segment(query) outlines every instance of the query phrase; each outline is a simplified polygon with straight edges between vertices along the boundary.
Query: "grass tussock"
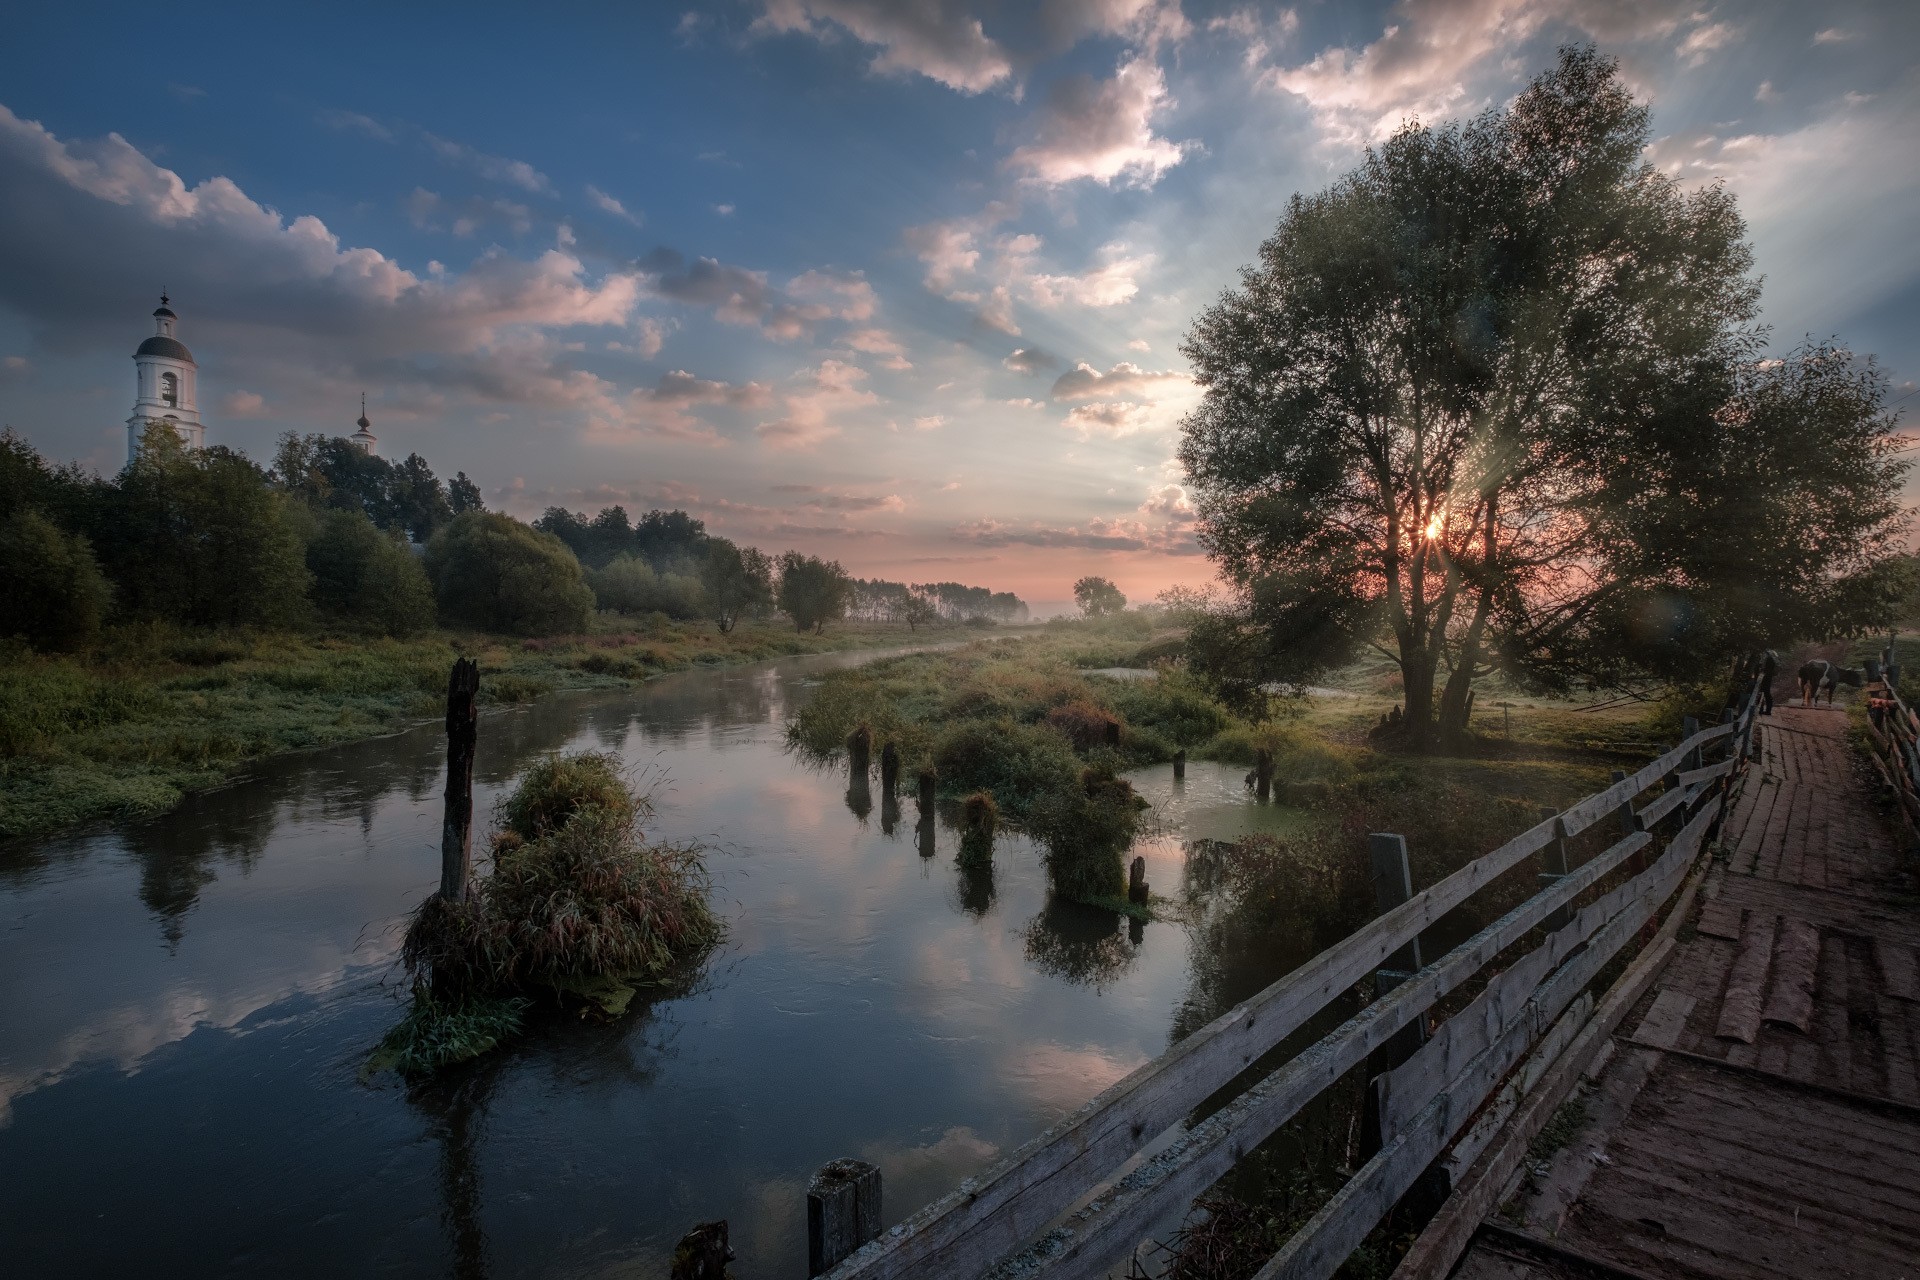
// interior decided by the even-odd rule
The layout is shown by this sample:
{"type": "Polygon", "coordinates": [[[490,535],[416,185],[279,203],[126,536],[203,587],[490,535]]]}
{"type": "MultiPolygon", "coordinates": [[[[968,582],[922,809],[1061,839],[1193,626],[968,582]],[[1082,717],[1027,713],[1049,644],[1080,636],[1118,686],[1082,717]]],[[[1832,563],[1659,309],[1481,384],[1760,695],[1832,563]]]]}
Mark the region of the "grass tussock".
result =
{"type": "Polygon", "coordinates": [[[489,1050],[505,1036],[507,1005],[524,1013],[534,995],[568,996],[610,1015],[624,1010],[637,987],[661,984],[707,953],[721,939],[725,927],[708,902],[710,885],[700,853],[694,847],[646,842],[638,822],[652,812],[644,799],[630,794],[610,756],[592,754],[548,759],[533,767],[499,807],[491,867],[461,903],[431,896],[416,909],[407,930],[401,959],[414,984],[414,1007],[382,1046],[383,1062],[417,1075],[489,1050]]]}

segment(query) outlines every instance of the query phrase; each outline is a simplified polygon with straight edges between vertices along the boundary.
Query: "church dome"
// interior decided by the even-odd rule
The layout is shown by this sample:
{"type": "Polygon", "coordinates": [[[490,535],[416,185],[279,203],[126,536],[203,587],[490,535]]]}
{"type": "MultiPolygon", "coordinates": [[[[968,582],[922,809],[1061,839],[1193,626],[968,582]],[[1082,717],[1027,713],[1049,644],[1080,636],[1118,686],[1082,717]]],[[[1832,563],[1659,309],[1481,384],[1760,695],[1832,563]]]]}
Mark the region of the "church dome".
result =
{"type": "Polygon", "coordinates": [[[171,337],[156,335],[144,340],[134,353],[136,357],[153,356],[169,358],[191,363],[193,359],[190,351],[183,343],[171,337]]]}

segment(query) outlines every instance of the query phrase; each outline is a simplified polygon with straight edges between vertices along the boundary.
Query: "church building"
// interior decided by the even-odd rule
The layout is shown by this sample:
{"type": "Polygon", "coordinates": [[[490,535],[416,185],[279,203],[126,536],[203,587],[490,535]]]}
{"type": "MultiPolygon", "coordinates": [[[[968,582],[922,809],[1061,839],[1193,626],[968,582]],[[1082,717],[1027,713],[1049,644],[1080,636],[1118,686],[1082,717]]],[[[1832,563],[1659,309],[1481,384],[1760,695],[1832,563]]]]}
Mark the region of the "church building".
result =
{"type": "Polygon", "coordinates": [[[153,312],[157,332],[141,343],[134,354],[137,374],[136,402],[128,422],[130,462],[138,452],[141,436],[150,421],[169,422],[185,445],[195,448],[204,447],[204,428],[198,413],[196,387],[197,366],[189,349],[174,335],[178,318],[168,305],[169,298],[163,292],[160,307],[153,312]]]}

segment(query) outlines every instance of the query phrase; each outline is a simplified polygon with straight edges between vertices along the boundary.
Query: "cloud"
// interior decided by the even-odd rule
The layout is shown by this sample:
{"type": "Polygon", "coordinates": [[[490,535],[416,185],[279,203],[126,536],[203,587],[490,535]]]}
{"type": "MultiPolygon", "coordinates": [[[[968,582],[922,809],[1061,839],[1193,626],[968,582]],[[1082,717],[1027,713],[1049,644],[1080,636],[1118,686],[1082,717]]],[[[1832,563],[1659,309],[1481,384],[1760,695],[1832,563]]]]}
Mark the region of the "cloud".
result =
{"type": "Polygon", "coordinates": [[[0,359],[0,382],[9,382],[24,379],[32,373],[32,364],[25,356],[9,355],[0,359]]]}
{"type": "Polygon", "coordinates": [[[916,255],[925,267],[923,282],[928,290],[942,294],[955,287],[957,281],[975,270],[982,256],[976,242],[980,229],[976,219],[955,219],[910,227],[903,234],[903,241],[916,255]]]}
{"type": "Polygon", "coordinates": [[[546,176],[526,162],[488,154],[466,144],[443,138],[430,133],[422,133],[422,138],[427,145],[445,164],[466,169],[487,180],[515,186],[533,193],[553,194],[552,184],[546,176]]]}
{"type": "Polygon", "coordinates": [[[913,368],[899,340],[886,330],[878,327],[868,327],[851,331],[842,336],[841,342],[853,351],[880,357],[881,366],[892,370],[904,370],[913,368]]]}
{"type": "Polygon", "coordinates": [[[1039,15],[1057,47],[1066,48],[1088,35],[1114,35],[1151,50],[1165,43],[1176,43],[1189,37],[1192,30],[1178,0],[1043,0],[1039,15]]]}
{"type": "Polygon", "coordinates": [[[1086,75],[1069,76],[1055,83],[1032,126],[1032,141],[1013,150],[1005,165],[1024,181],[1039,186],[1060,186],[1085,178],[1106,186],[1120,185],[1151,188],[1194,147],[1193,143],[1175,143],[1153,133],[1153,118],[1172,104],[1161,68],[1145,57],[1135,56],[1120,64],[1111,80],[1097,81],[1086,75]]]}
{"type": "Polygon", "coordinates": [[[808,449],[842,432],[836,419],[851,411],[879,403],[879,397],[862,387],[868,376],[864,369],[830,358],[803,375],[800,387],[785,394],[785,416],[761,424],[755,429],[762,440],[775,449],[808,449]]]}
{"type": "Polygon", "coordinates": [[[737,408],[759,408],[771,403],[771,394],[768,388],[757,382],[737,384],[699,378],[684,370],[672,370],[660,376],[651,396],[656,402],[682,404],[722,404],[737,408]]]}
{"type": "MultiPolygon", "coordinates": [[[[1036,274],[1029,281],[1030,297],[1038,305],[1049,309],[1069,305],[1104,307],[1122,304],[1131,300],[1138,292],[1137,276],[1151,265],[1151,255],[1139,257],[1118,257],[1082,275],[1036,274]]],[[[1105,252],[1113,253],[1118,246],[1109,246],[1105,252]]]]}
{"type": "Polygon", "coordinates": [[[327,109],[317,113],[317,117],[324,126],[343,132],[355,132],[378,141],[390,143],[395,142],[395,135],[387,126],[369,116],[352,111],[327,109]]]}
{"type": "Polygon", "coordinates": [[[974,95],[1011,78],[1014,69],[1005,51],[984,33],[981,22],[966,12],[966,5],[943,0],[766,0],[763,14],[752,25],[757,32],[803,33],[826,43],[835,37],[838,29],[879,50],[870,65],[875,74],[919,74],[961,92],[974,95]]]}
{"type": "Polygon", "coordinates": [[[1811,43],[1816,46],[1850,41],[1855,37],[1853,32],[1839,28],[1828,28],[1818,31],[1813,37],[1811,43]]]}
{"type": "Polygon", "coordinates": [[[731,203],[720,203],[712,205],[712,209],[715,214],[724,218],[733,216],[736,211],[736,206],[731,203]]]}
{"type": "Polygon", "coordinates": [[[182,102],[191,102],[207,96],[207,90],[198,86],[176,82],[167,84],[167,91],[182,102]]]}
{"type": "Polygon", "coordinates": [[[243,419],[260,418],[266,415],[266,401],[260,394],[242,389],[237,389],[226,394],[220,401],[219,410],[224,417],[243,419]]]}
{"type": "Polygon", "coordinates": [[[934,431],[946,425],[947,419],[944,415],[935,414],[913,418],[913,425],[916,430],[923,431],[934,431]]]}
{"type": "Polygon", "coordinates": [[[813,269],[791,280],[787,287],[788,295],[812,305],[810,318],[824,319],[830,317],[852,322],[870,320],[877,309],[877,297],[861,271],[837,271],[813,269]]]}
{"type": "Polygon", "coordinates": [[[1023,347],[1014,349],[1002,362],[1006,368],[1017,373],[1032,375],[1059,366],[1060,362],[1058,358],[1037,347],[1023,347]]]}
{"type": "Polygon", "coordinates": [[[1104,399],[1119,397],[1149,397],[1192,387],[1192,381],[1187,375],[1172,371],[1154,372],[1145,370],[1129,362],[1120,362],[1104,374],[1087,362],[1080,362],[1075,368],[1060,375],[1052,386],[1052,399],[1066,401],[1104,399]]]}
{"type": "Polygon", "coordinates": [[[1739,33],[1739,28],[1725,22],[1716,22],[1695,27],[1680,43],[1676,52],[1690,69],[1705,64],[1712,52],[1724,47],[1735,39],[1739,33]]]}
{"type": "Polygon", "coordinates": [[[1191,522],[1194,517],[1194,509],[1183,487],[1176,484],[1170,484],[1151,492],[1139,510],[1144,514],[1163,516],[1170,520],[1180,522],[1191,522]]]}
{"type": "Polygon", "coordinates": [[[1147,353],[1151,352],[1152,348],[1151,344],[1143,339],[1133,339],[1128,341],[1127,345],[1128,349],[1143,353],[1147,353]]]}
{"type": "Polygon", "coordinates": [[[496,224],[505,226],[516,234],[524,235],[533,229],[534,213],[527,205],[512,201],[478,196],[452,201],[424,188],[416,187],[403,204],[412,225],[422,230],[445,231],[462,238],[470,236],[483,226],[496,224]]]}
{"type": "Polygon", "coordinates": [[[770,487],[772,492],[806,495],[797,505],[816,509],[857,513],[881,511],[897,512],[905,509],[906,502],[897,494],[874,495],[846,493],[823,486],[807,484],[777,484],[770,487]]]}
{"type": "Polygon", "coordinates": [[[1134,519],[1093,519],[1082,525],[1051,525],[1041,522],[1018,523],[987,519],[959,525],[951,529],[951,536],[970,544],[983,547],[1030,546],[1042,548],[1194,555],[1203,554],[1189,531],[1134,519]]]}
{"type": "Polygon", "coordinates": [[[1097,434],[1117,438],[1148,430],[1156,425],[1149,406],[1130,402],[1096,402],[1071,409],[1061,424],[1084,441],[1097,434]]]}
{"type": "Polygon", "coordinates": [[[589,183],[585,188],[585,193],[591,203],[602,211],[626,221],[637,227],[644,225],[641,217],[629,211],[620,200],[589,183]]]}

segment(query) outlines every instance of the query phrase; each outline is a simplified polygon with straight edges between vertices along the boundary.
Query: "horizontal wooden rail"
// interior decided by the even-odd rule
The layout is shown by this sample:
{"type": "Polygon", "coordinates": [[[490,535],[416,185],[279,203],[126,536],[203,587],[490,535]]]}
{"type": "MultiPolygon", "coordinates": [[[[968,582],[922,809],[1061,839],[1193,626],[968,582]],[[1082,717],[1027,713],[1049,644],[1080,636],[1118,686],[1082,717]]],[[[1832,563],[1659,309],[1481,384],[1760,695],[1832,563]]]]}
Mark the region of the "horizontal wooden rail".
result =
{"type": "MultiPolygon", "coordinates": [[[[829,1273],[831,1280],[896,1280],[923,1275],[974,1277],[1018,1252],[1070,1208],[1111,1179],[1118,1168],[1453,909],[1562,835],[1576,836],[1697,758],[1694,752],[1737,731],[1737,723],[1702,730],[1634,773],[1469,863],[1176,1044],[998,1163],[845,1259],[829,1273]]],[[[1261,1083],[1243,1111],[1265,1106],[1280,1117],[1262,1135],[1513,941],[1646,843],[1646,835],[1626,839],[1495,923],[1506,941],[1486,952],[1487,931],[1447,955],[1261,1083]]],[[[1160,1176],[1104,1196],[1098,1204],[1167,1205],[1205,1189],[1204,1175],[1224,1158],[1228,1166],[1249,1146],[1244,1137],[1195,1149],[1202,1124],[1131,1177],[1154,1171],[1160,1176]]],[[[1073,1258],[1114,1258],[1125,1231],[1141,1221],[1137,1213],[1101,1215],[1074,1232],[1077,1247],[1041,1252],[1062,1266],[1073,1258]]]]}

